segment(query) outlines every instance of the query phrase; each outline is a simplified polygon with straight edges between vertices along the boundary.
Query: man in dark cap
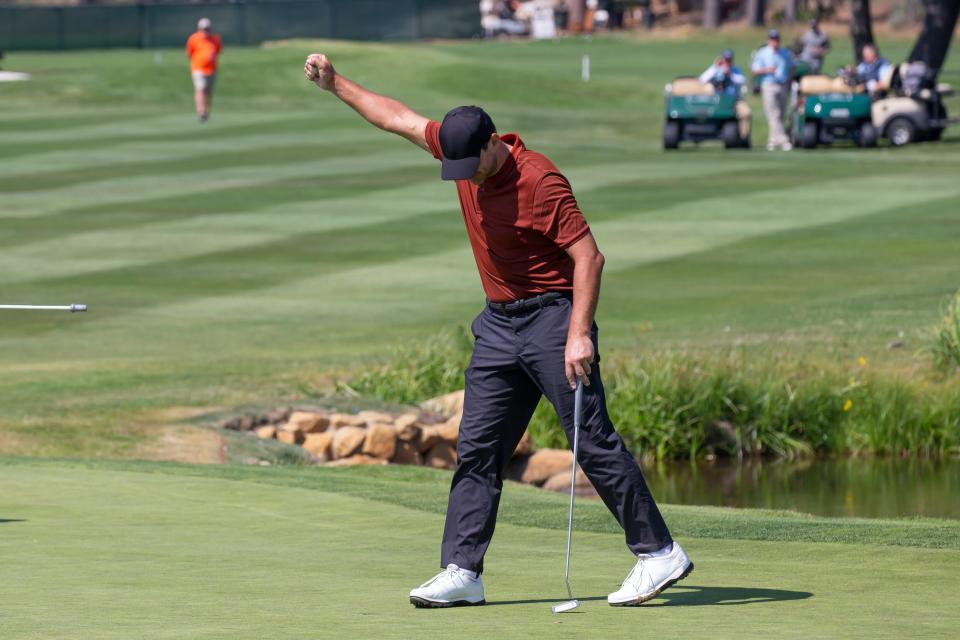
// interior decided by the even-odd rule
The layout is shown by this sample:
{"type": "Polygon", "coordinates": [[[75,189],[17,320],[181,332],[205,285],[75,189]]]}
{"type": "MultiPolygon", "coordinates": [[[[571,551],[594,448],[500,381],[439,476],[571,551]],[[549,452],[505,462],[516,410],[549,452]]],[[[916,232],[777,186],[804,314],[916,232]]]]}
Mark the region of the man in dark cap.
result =
{"type": "Polygon", "coordinates": [[[574,390],[579,380],[584,387],[579,461],[581,467],[624,530],[636,563],[619,589],[607,599],[614,606],[638,605],[690,573],[693,567],[680,545],[674,542],[636,462],[608,418],[597,353],[597,326],[593,323],[604,262],[567,180],[547,157],[528,149],[516,133],[500,135],[486,112],[475,106],[458,107],[448,112],[441,123],[427,119],[396,100],[373,93],[337,73],[325,55],[312,54],[303,67],[308,79],[338,97],[373,125],[406,138],[441,161],[441,178],[455,182],[465,224],[488,302],[471,325],[476,345],[465,378],[465,399],[457,446],[458,462],[451,486],[441,552],[441,572],[409,594],[412,605],[433,608],[484,604],[485,594],[481,578],[484,556],[493,535],[504,471],[542,395],[554,405],[569,439],[573,432],[574,390]]]}

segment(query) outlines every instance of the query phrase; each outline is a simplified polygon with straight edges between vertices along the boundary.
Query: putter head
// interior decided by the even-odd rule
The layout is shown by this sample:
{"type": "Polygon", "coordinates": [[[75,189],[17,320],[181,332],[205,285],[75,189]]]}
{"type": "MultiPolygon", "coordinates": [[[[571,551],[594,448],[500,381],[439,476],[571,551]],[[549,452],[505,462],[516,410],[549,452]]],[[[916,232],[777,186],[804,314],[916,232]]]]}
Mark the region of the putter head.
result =
{"type": "Polygon", "coordinates": [[[88,307],[84,304],[71,304],[69,308],[70,312],[86,312],[88,307]]]}
{"type": "Polygon", "coordinates": [[[575,599],[556,605],[552,606],[552,612],[555,614],[567,612],[579,607],[580,601],[575,599]]]}

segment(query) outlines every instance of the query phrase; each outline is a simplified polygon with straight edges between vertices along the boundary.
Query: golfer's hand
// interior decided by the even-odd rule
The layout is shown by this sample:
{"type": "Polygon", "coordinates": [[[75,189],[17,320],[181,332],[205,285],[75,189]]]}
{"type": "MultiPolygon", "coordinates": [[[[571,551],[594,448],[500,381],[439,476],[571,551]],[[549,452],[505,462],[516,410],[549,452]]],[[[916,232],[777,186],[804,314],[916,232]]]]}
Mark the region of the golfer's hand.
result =
{"type": "Polygon", "coordinates": [[[308,80],[314,83],[322,89],[329,90],[333,88],[334,80],[336,73],[332,64],[324,54],[312,54],[305,60],[304,72],[308,80]]]}
{"type": "Polygon", "coordinates": [[[590,386],[589,377],[592,370],[591,366],[595,356],[593,343],[589,334],[579,334],[568,337],[565,352],[565,368],[566,376],[571,388],[575,390],[577,379],[581,380],[585,386],[590,386]]]}

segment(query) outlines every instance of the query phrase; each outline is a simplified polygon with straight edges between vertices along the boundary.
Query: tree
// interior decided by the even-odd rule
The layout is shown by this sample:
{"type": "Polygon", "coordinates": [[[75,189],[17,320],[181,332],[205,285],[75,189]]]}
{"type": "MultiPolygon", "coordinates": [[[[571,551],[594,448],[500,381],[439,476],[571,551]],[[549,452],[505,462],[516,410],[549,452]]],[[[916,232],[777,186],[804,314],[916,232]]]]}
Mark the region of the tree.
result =
{"type": "Polygon", "coordinates": [[[720,26],[721,14],[721,0],[704,0],[703,28],[708,29],[715,29],[720,26]]]}
{"type": "Polygon", "coordinates": [[[766,0],[748,0],[746,14],[748,22],[751,26],[762,27],[765,23],[765,18],[766,0]]]}
{"type": "Polygon", "coordinates": [[[960,0],[924,0],[925,17],[922,30],[909,56],[909,60],[923,61],[935,74],[939,71],[946,57],[960,11],[960,0]]]}
{"type": "Polygon", "coordinates": [[[797,0],[786,0],[784,11],[784,21],[788,24],[792,24],[796,22],[797,10],[797,0]]]}
{"type": "Polygon", "coordinates": [[[851,35],[853,39],[856,58],[858,62],[862,61],[862,50],[865,45],[874,43],[872,31],[872,25],[870,11],[869,0],[852,0],[852,8],[851,35]]]}

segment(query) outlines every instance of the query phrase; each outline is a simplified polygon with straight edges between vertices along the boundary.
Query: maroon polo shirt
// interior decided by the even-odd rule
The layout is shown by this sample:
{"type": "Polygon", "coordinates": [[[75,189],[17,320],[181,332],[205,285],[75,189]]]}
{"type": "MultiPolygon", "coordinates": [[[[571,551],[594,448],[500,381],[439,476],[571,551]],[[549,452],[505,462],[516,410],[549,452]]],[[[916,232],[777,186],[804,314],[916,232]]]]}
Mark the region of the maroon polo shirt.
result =
{"type": "MultiPolygon", "coordinates": [[[[486,296],[494,302],[505,302],[532,297],[549,291],[572,292],[574,263],[565,249],[586,236],[590,231],[567,180],[550,160],[541,154],[527,149],[516,133],[501,135],[501,140],[512,147],[511,154],[499,171],[478,186],[467,180],[455,181],[466,227],[486,296]]],[[[430,121],[426,128],[426,141],[435,159],[443,158],[439,138],[440,122],[430,121]]]]}

